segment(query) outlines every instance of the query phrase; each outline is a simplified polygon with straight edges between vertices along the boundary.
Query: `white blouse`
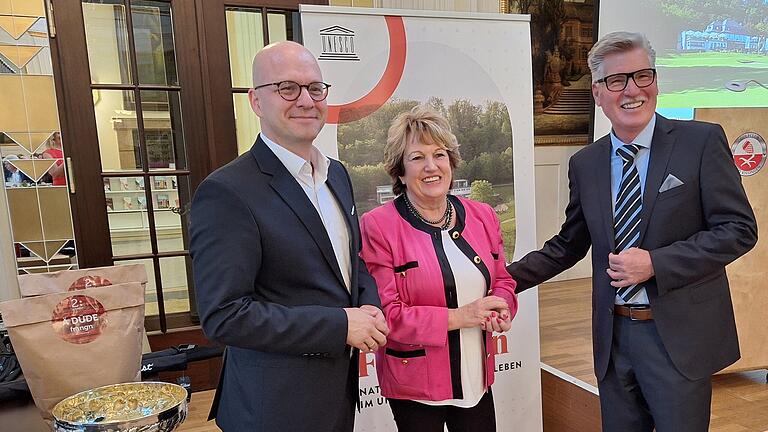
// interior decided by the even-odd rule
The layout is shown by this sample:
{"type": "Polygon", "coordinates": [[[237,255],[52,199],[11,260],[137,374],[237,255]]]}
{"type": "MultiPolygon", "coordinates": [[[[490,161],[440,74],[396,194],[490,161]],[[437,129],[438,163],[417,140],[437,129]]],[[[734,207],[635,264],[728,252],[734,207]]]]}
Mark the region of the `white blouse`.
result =
{"type": "MultiPolygon", "coordinates": [[[[485,373],[484,364],[483,331],[478,327],[460,329],[461,375],[463,399],[450,399],[439,401],[416,401],[430,405],[450,405],[459,407],[468,408],[476,406],[484,394],[485,373]]],[[[466,305],[484,296],[486,281],[482,274],[472,262],[458,247],[450,236],[448,230],[443,230],[442,235],[442,245],[455,280],[457,296],[457,303],[459,307],[466,305]]]]}

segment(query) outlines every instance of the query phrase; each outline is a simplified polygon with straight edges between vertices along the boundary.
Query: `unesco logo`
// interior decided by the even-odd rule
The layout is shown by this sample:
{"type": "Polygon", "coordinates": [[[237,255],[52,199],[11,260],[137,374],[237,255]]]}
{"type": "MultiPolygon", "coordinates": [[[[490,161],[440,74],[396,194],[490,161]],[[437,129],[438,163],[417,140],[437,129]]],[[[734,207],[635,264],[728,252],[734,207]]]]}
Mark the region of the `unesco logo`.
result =
{"type": "Polygon", "coordinates": [[[317,58],[319,60],[360,61],[355,51],[354,31],[340,26],[334,26],[319,30],[322,49],[321,55],[317,58]]]}

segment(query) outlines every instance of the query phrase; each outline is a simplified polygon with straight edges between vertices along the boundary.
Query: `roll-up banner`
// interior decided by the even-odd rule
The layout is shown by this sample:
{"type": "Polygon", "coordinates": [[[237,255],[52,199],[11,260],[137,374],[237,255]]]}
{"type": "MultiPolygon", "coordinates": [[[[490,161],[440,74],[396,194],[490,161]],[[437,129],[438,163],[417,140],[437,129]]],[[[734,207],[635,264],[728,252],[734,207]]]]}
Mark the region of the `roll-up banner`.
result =
{"type": "MultiPolygon", "coordinates": [[[[398,114],[418,104],[430,105],[448,118],[459,143],[463,162],[454,172],[453,194],[486,202],[494,208],[501,223],[507,260],[511,260],[536,247],[534,189],[531,50],[529,16],[315,6],[301,5],[302,42],[318,59],[325,82],[330,83],[328,122],[315,143],[324,153],[342,161],[350,173],[355,191],[357,212],[361,214],[394,198],[389,177],[382,167],[383,151],[390,122],[398,114]]],[[[497,355],[496,380],[493,389],[499,431],[538,431],[542,430],[537,290],[528,290],[520,296],[520,307],[509,331],[494,338],[497,355]]],[[[355,431],[396,431],[387,400],[381,395],[377,380],[374,354],[367,354],[360,357],[360,402],[355,431]]]]}

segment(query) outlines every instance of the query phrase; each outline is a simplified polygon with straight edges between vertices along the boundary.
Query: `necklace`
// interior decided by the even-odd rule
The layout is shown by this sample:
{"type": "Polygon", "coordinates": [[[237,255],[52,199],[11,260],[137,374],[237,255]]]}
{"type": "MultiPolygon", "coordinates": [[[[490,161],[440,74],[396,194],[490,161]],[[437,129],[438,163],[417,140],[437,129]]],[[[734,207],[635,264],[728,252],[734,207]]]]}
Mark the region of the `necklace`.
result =
{"type": "Polygon", "coordinates": [[[409,199],[406,194],[403,194],[404,199],[407,209],[420,221],[430,225],[439,225],[440,230],[447,230],[450,226],[453,214],[453,208],[447,196],[446,197],[446,209],[441,218],[437,220],[430,220],[425,218],[415,207],[409,199]]]}

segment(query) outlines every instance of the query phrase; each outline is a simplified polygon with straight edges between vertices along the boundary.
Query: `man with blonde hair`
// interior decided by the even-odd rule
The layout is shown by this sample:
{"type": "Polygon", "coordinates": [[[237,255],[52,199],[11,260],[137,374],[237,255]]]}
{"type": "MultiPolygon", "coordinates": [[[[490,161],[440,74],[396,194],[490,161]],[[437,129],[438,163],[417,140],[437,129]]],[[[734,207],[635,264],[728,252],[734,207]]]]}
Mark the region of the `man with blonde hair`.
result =
{"type": "Polygon", "coordinates": [[[755,218],[730,153],[724,131],[719,125],[701,122],[669,120],[655,113],[658,92],[654,52],[644,34],[617,32],[602,37],[591,50],[588,59],[593,79],[592,90],[596,103],[612,123],[612,132],[576,153],[569,162],[570,199],[560,233],[507,268],[522,290],[538,284],[577,264],[592,247],[593,354],[600,396],[603,432],[669,432],[703,432],[708,430],[711,400],[711,375],[740,358],[732,304],[725,266],[751,249],[758,239],[755,218]]]}
{"type": "Polygon", "coordinates": [[[251,150],[207,177],[198,188],[192,205],[190,251],[193,259],[198,308],[202,326],[208,338],[228,346],[211,414],[223,431],[353,431],[354,406],[358,398],[358,357],[360,350],[371,353],[386,343],[387,327],[383,317],[375,283],[359,257],[360,233],[349,176],[340,162],[327,158],[312,144],[326,121],[328,84],[324,83],[317,61],[307,49],[290,41],[267,46],[253,58],[254,88],[248,92],[253,111],[260,117],[261,132],[251,150]]]}

